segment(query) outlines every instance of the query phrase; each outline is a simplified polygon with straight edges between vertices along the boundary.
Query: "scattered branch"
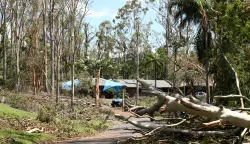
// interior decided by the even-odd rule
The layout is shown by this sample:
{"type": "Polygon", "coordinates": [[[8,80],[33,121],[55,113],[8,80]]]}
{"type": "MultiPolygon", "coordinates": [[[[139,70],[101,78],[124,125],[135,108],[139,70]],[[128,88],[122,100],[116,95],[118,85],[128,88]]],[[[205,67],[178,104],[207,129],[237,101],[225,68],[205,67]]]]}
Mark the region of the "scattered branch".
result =
{"type": "MultiPolygon", "coordinates": [[[[250,103],[250,98],[249,100],[246,96],[240,95],[234,95],[230,94],[232,95],[222,96],[214,96],[215,99],[218,99],[222,98],[220,99],[225,98],[238,98],[242,99],[242,98],[246,100],[250,103]]],[[[243,108],[244,108],[244,107],[243,106],[243,108]]]]}
{"type": "Polygon", "coordinates": [[[184,130],[176,129],[172,128],[168,128],[164,126],[148,125],[144,125],[136,121],[129,120],[128,118],[122,115],[116,114],[115,117],[125,121],[137,127],[144,129],[150,130],[152,131],[160,129],[163,131],[161,132],[174,133],[179,133],[187,135],[206,135],[213,136],[211,135],[224,136],[231,136],[235,134],[235,131],[231,132],[212,131],[200,131],[184,130]]]}

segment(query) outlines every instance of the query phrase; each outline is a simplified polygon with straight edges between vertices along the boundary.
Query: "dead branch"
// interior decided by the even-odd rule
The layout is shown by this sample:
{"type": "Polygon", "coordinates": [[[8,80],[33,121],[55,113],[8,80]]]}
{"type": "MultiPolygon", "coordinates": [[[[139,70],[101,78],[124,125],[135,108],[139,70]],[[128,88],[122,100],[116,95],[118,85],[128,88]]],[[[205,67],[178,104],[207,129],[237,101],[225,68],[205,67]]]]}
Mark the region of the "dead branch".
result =
{"type": "Polygon", "coordinates": [[[22,128],[26,128],[25,127],[16,116],[15,118],[17,121],[22,127],[22,128]]]}
{"type": "Polygon", "coordinates": [[[245,111],[250,111],[250,108],[233,108],[232,111],[238,110],[245,111]]]}
{"type": "Polygon", "coordinates": [[[137,80],[141,83],[142,87],[146,89],[142,91],[156,96],[157,96],[158,101],[154,105],[150,107],[136,112],[136,114],[140,115],[149,114],[152,118],[154,113],[154,112],[158,111],[162,106],[162,105],[166,104],[167,106],[167,110],[170,111],[175,112],[180,111],[185,112],[192,115],[201,116],[212,119],[213,120],[218,120],[223,124],[229,124],[241,127],[250,128],[250,117],[249,115],[230,110],[221,106],[219,107],[204,103],[203,103],[196,99],[192,97],[176,98],[167,95],[163,92],[156,89],[148,84],[144,81],[140,79],[137,80]]]}
{"type": "Polygon", "coordinates": [[[246,127],[241,133],[240,137],[238,141],[238,144],[242,144],[242,142],[246,133],[247,133],[248,129],[246,127]]]}
{"type": "Polygon", "coordinates": [[[222,96],[214,96],[215,99],[219,99],[228,98],[242,98],[246,100],[250,103],[250,98],[249,100],[246,96],[240,95],[236,95],[230,94],[232,95],[222,96]]]}
{"type": "Polygon", "coordinates": [[[37,128],[32,128],[34,129],[29,129],[25,132],[30,133],[32,133],[39,132],[39,133],[44,131],[44,128],[41,129],[37,128]]]}
{"type": "MultiPolygon", "coordinates": [[[[234,73],[235,75],[236,85],[238,89],[239,95],[242,95],[240,87],[238,75],[236,71],[231,64],[227,58],[222,50],[221,51],[223,57],[226,61],[234,73]]],[[[240,98],[241,103],[241,107],[244,108],[244,105],[243,98],[240,98]]]]}
{"type": "Polygon", "coordinates": [[[219,121],[221,120],[218,120],[210,122],[206,123],[203,123],[202,126],[207,128],[211,128],[217,126],[223,126],[223,124],[219,121]]]}
{"type": "Polygon", "coordinates": [[[212,136],[210,135],[225,136],[231,136],[235,134],[235,131],[231,132],[212,131],[199,131],[185,130],[170,128],[164,126],[154,125],[145,125],[140,123],[136,121],[130,120],[125,116],[117,114],[116,113],[115,117],[125,121],[137,127],[144,129],[150,130],[152,131],[156,129],[156,130],[160,129],[163,131],[161,132],[174,133],[179,133],[187,135],[207,135],[212,136]]]}

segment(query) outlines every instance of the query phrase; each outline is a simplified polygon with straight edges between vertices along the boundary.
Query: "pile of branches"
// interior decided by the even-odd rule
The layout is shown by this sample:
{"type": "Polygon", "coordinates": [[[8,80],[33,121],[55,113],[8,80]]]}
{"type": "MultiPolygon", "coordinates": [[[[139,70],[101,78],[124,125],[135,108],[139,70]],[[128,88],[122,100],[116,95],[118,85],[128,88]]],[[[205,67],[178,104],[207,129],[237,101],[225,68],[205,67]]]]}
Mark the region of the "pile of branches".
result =
{"type": "MultiPolygon", "coordinates": [[[[227,140],[228,143],[243,143],[244,138],[247,134],[250,127],[250,115],[246,111],[250,109],[244,108],[232,109],[226,108],[222,105],[216,106],[209,104],[203,102],[190,95],[185,97],[177,96],[171,96],[159,90],[142,80],[138,78],[138,80],[141,84],[143,90],[142,92],[153,95],[157,96],[157,102],[150,107],[135,106],[128,103],[125,104],[129,112],[131,112],[136,117],[145,117],[145,115],[151,119],[151,124],[144,124],[137,121],[132,120],[124,115],[116,114],[115,117],[119,119],[127,122],[141,129],[138,131],[143,135],[140,137],[133,137],[127,140],[125,143],[141,142],[145,143],[156,142],[154,141],[169,143],[174,139],[175,141],[172,143],[181,143],[176,141],[183,138],[183,136],[191,139],[195,138],[197,139],[207,137],[211,137],[222,138],[219,140],[223,141],[227,140]],[[159,111],[162,112],[172,113],[171,112],[184,114],[180,117],[174,118],[168,118],[160,120],[154,119],[154,114],[159,111]],[[172,140],[167,139],[172,136],[172,140]]],[[[243,99],[248,102],[250,102],[250,100],[244,96],[240,95],[230,95],[228,96],[216,96],[213,98],[226,98],[235,97],[243,99]]],[[[188,138],[184,140],[187,142],[188,138]]]]}

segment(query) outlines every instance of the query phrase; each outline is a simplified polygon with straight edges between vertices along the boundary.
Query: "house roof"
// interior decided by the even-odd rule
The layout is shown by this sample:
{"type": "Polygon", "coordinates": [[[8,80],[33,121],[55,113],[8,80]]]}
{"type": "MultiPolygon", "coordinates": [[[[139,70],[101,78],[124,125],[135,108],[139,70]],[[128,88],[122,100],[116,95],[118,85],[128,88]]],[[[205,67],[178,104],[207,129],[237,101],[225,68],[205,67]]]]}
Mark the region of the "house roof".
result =
{"type": "MultiPolygon", "coordinates": [[[[117,79],[115,80],[114,81],[124,84],[126,87],[132,88],[137,86],[136,85],[137,81],[134,79],[117,79]]],[[[164,80],[157,80],[156,83],[157,88],[167,88],[171,87],[171,84],[168,82],[164,80]]],[[[155,80],[145,80],[145,81],[153,86],[155,86],[155,80]]]]}
{"type": "MultiPolygon", "coordinates": [[[[170,83],[164,80],[157,80],[156,83],[156,87],[159,88],[168,88],[172,87],[170,83]]],[[[145,81],[153,86],[155,86],[155,80],[145,80],[145,81]]]]}
{"type": "Polygon", "coordinates": [[[122,79],[115,79],[114,81],[122,84],[129,88],[137,87],[136,86],[136,80],[132,80],[122,79]]]}
{"type": "MultiPolygon", "coordinates": [[[[205,81],[199,80],[194,81],[194,84],[192,85],[197,86],[206,86],[206,85],[205,81]]],[[[189,86],[189,84],[184,81],[183,81],[181,82],[180,82],[178,86],[180,87],[189,86]]],[[[214,85],[210,82],[210,84],[208,85],[212,86],[214,85]]]]}
{"type": "MultiPolygon", "coordinates": [[[[99,79],[99,86],[104,86],[105,84],[105,80],[103,79],[99,79]]],[[[95,82],[96,78],[92,78],[92,85],[95,85],[95,82]]]]}
{"type": "MultiPolygon", "coordinates": [[[[135,88],[136,86],[137,81],[134,79],[113,79],[112,81],[119,83],[129,88],[135,88]]],[[[156,83],[157,88],[169,88],[173,87],[171,85],[171,81],[159,80],[157,80],[156,83]]],[[[194,86],[206,86],[205,82],[203,81],[195,81],[194,84],[194,86]]],[[[155,86],[155,80],[145,80],[145,81],[153,86],[155,86]]],[[[188,84],[186,84],[183,80],[183,82],[176,84],[180,87],[188,86],[188,84]]],[[[105,80],[100,78],[99,84],[100,86],[104,86],[105,84],[105,80]]],[[[92,85],[95,85],[95,78],[92,78],[92,85]]],[[[212,83],[210,83],[210,86],[212,86],[212,83]]]]}

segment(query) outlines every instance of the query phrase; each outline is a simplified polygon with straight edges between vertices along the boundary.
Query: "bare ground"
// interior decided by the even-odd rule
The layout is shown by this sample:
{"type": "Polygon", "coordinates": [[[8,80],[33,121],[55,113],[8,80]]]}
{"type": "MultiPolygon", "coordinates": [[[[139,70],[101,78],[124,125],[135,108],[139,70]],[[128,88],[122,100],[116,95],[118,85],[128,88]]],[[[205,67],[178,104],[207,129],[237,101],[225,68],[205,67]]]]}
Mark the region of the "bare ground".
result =
{"type": "MultiPolygon", "coordinates": [[[[137,129],[137,128],[130,124],[125,123],[117,120],[118,119],[113,119],[109,121],[112,121],[113,123],[113,127],[110,129],[106,131],[101,133],[94,136],[83,138],[77,139],[77,140],[62,142],[59,144],[116,144],[118,141],[123,140],[124,140],[133,136],[141,136],[141,134],[135,133],[134,134],[132,129],[137,129]]],[[[124,112],[120,109],[115,108],[111,108],[114,112],[116,114],[121,114],[126,116],[130,116],[131,114],[127,112],[124,112]]],[[[131,118],[134,120],[139,121],[143,123],[147,123],[150,122],[149,118],[141,118],[139,119],[135,118],[131,118]]]]}

